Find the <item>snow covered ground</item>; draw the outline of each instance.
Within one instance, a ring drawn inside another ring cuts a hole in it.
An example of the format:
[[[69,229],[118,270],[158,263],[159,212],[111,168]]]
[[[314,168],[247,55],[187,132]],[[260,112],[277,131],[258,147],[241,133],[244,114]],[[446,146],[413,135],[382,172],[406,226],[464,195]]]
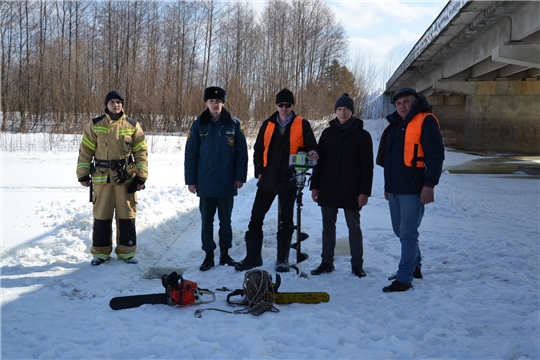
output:
[[[279,307],[280,313],[267,312],[259,316],[205,310],[200,318],[193,316],[196,309],[239,310],[226,302],[227,292],[217,291],[215,303],[181,308],[164,305],[147,305],[134,309],[114,311],[108,307],[111,297],[162,292],[163,288],[155,273],[180,270],[185,278],[213,291],[218,288],[241,289],[245,274],[219,265],[204,273],[197,270],[204,256],[200,246],[200,220],[197,197],[188,192],[183,180],[183,138],[150,137],[150,176],[146,189],[138,194],[138,265],[129,265],[115,259],[96,268],[90,265],[92,210],[87,191],[75,181],[78,137],[42,135],[26,136],[2,134],[2,176],[1,357],[5,359],[159,358],[204,359],[270,358],[293,359],[396,359],[421,358],[468,359],[539,359],[540,178],[517,173],[508,175],[458,175],[445,171],[435,192],[436,202],[427,206],[420,232],[424,279],[414,281],[412,292],[383,294],[382,287],[390,283],[386,278],[397,270],[401,246],[392,231],[387,204],[384,199],[382,169],[376,166],[373,195],[360,215],[364,237],[366,278],[360,279],[350,273],[346,225],[341,213],[338,218],[336,272],[302,279],[293,272],[282,275],[281,291],[327,291],[331,302],[314,305],[293,304]],[[299,266],[307,273],[319,264],[321,247],[321,213],[305,189],[301,228],[311,236],[302,247],[311,256]],[[233,214],[234,243],[230,255],[240,261],[245,255],[244,237],[256,188],[251,166],[249,179],[236,198]],[[262,267],[274,276],[276,211],[275,204],[266,219]],[[445,168],[477,157],[447,150]],[[377,147],[382,120],[365,121]]]

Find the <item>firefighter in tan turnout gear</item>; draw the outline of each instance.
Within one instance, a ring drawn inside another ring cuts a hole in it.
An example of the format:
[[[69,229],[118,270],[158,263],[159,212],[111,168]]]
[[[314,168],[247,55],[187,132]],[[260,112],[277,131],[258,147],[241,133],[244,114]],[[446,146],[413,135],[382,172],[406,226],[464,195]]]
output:
[[[126,116],[123,110],[124,99],[118,91],[111,91],[106,95],[105,102],[106,109],[104,114],[91,120],[85,127],[80,146],[77,168],[77,177],[82,186],[91,187],[91,200],[93,204],[93,212],[94,220],[91,253],[93,256],[92,265],[99,265],[109,260],[112,249],[112,220],[116,210],[116,255],[127,263],[135,264],[139,261],[135,258],[136,246],[136,229],[135,225],[136,211],[136,191],[144,189],[148,173],[147,147],[144,133],[137,121]]]

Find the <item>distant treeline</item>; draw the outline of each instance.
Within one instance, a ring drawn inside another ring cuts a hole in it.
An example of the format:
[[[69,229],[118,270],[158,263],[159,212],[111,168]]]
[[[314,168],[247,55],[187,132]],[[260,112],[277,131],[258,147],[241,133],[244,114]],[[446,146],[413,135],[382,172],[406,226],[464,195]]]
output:
[[[344,29],[336,20],[331,8],[322,0],[267,1],[261,14],[257,14],[249,2],[219,2],[214,0],[174,1],[65,1],[30,0],[26,1],[0,1],[1,61],[1,131],[74,133],[80,132],[87,121],[103,111],[104,96],[109,90],[118,89],[126,98],[124,106],[128,114],[144,124],[145,131],[155,133],[185,132],[195,116],[204,110],[202,95],[205,87],[212,85],[223,86],[227,91],[226,108],[242,121],[247,130],[256,128],[273,111],[276,92],[285,87],[294,91],[297,101],[297,112],[307,119],[321,119],[332,114],[334,101],[345,91],[355,99],[360,115],[365,106],[375,75],[363,63],[350,70],[344,65],[347,54],[347,42]]]

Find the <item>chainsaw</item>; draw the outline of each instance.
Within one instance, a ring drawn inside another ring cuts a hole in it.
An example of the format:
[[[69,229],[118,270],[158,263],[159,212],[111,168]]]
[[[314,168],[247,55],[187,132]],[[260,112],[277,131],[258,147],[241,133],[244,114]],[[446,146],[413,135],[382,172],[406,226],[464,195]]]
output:
[[[195,305],[209,303],[215,301],[215,293],[206,289],[199,288],[197,283],[189,280],[183,279],[183,277],[174,272],[168,275],[163,275],[162,280],[162,284],[165,289],[165,293],[136,295],[119,297],[112,298],[109,304],[112,310],[118,310],[138,307],[145,304],[162,304],[181,307],[191,305]]]

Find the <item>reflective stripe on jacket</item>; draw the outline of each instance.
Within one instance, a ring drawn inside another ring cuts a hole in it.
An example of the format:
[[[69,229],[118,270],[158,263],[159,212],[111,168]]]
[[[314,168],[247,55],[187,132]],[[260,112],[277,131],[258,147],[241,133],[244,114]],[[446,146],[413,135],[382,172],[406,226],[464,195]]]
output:
[[[80,145],[76,173],[78,179],[91,175],[91,164],[94,158],[102,160],[121,160],[133,155],[134,163],[128,165],[130,175],[139,177],[145,181],[148,177],[148,169],[147,146],[144,133],[138,122],[128,117],[123,113],[121,117],[116,120],[112,120],[109,115],[106,113],[99,117],[95,118],[88,122],[85,127]],[[101,184],[109,182],[113,182],[114,174],[114,169],[96,167],[95,171],[92,177],[93,184]],[[126,185],[131,182],[131,179],[126,182]]]
[[[290,134],[290,154],[297,154],[299,148],[304,148],[304,138],[303,134],[302,125],[303,118],[297,115],[293,120],[291,125]],[[269,121],[264,134],[264,144],[263,163],[263,167],[267,167],[269,146],[275,129],[275,123]]]

